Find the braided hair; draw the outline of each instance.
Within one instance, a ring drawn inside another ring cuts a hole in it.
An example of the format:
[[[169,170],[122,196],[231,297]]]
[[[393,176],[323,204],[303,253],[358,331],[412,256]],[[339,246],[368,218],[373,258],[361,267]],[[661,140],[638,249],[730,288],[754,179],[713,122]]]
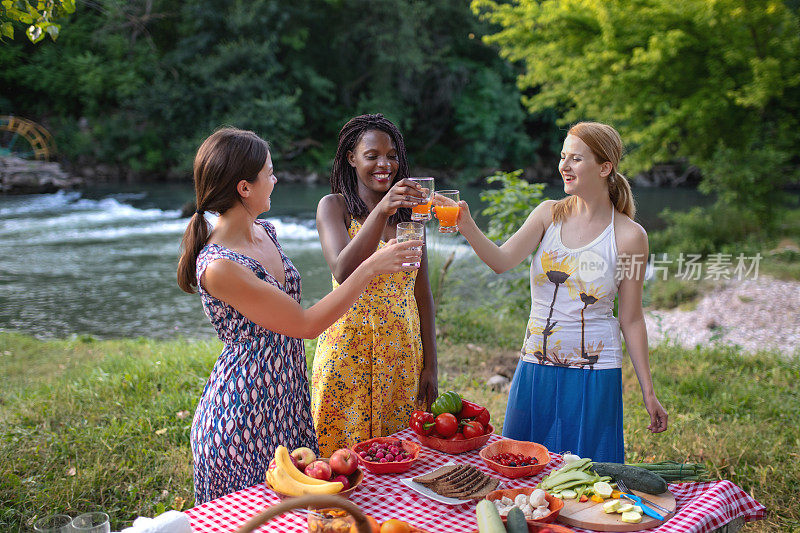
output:
[[[371,130],[377,130],[388,134],[397,151],[398,161],[398,170],[393,181],[392,185],[409,176],[407,157],[403,136],[395,125],[381,114],[365,114],[353,118],[344,125],[339,133],[337,150],[333,164],[331,179],[331,192],[343,196],[348,213],[353,217],[367,217],[369,212],[365,203],[358,195],[358,179],[355,168],[348,163],[348,152],[353,152],[365,133]],[[388,223],[393,224],[404,221],[409,221],[411,213],[410,208],[399,208],[396,213],[389,218]]]

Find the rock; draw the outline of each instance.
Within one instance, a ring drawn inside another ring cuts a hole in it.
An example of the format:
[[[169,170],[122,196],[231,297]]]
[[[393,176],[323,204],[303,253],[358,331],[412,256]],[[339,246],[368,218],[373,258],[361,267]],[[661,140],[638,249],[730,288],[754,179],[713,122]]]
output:
[[[58,163],[22,159],[12,156],[0,157],[0,194],[26,194],[51,193],[58,190],[74,188],[80,185],[82,180],[65,172]]]
[[[510,379],[507,377],[499,374],[495,374],[487,380],[486,384],[493,390],[498,391],[507,391],[510,387]]]

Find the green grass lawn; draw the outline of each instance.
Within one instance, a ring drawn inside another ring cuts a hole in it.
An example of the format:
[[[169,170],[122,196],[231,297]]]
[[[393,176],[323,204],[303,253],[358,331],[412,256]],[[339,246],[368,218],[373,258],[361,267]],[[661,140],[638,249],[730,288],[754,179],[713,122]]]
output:
[[[0,531],[28,530],[36,518],[48,513],[102,510],[112,516],[112,530],[122,529],[138,515],[152,516],[170,508],[185,509],[194,505],[189,430],[194,407],[221,346],[218,342],[132,340],[96,341],[86,337],[72,340],[40,341],[18,334],[0,333],[0,527]],[[670,414],[670,428],[666,434],[652,435],[646,430],[647,418],[630,364],[624,369],[626,442],[629,460],[684,460],[704,462],[717,476],[732,480],[769,508],[768,519],[747,526],[747,531],[800,531],[798,496],[800,489],[800,365],[772,354],[744,354],[723,349],[687,350],[663,346],[651,354],[657,392]],[[501,428],[506,395],[486,389],[484,379],[493,370],[481,363],[514,344],[512,329],[498,329],[499,339],[494,344],[486,331],[471,339],[447,334],[440,340],[441,390],[452,389],[489,406],[497,432]],[[456,319],[450,319],[450,331],[462,331]],[[478,318],[460,317],[467,322]]]

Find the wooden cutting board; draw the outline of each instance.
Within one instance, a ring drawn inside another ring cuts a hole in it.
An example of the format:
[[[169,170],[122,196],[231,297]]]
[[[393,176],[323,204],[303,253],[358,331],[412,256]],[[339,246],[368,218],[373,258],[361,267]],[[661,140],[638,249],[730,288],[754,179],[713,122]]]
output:
[[[564,499],[564,505],[559,514],[557,521],[570,525],[590,530],[608,532],[625,532],[638,531],[655,527],[663,522],[644,514],[641,522],[633,524],[621,522],[621,514],[617,513],[606,514],[603,510],[603,503],[589,501],[581,503],[573,499]],[[660,495],[651,495],[634,491],[635,494],[648,499],[674,512],[676,505],[676,501],[672,493],[668,491]],[[670,519],[674,514],[668,514],[666,520]]]

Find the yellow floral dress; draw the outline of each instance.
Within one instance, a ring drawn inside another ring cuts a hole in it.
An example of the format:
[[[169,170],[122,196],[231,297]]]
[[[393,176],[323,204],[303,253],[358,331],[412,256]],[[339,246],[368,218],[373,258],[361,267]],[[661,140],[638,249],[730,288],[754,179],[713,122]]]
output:
[[[419,315],[414,294],[416,271],[382,275],[373,278],[354,305],[319,337],[313,363],[312,384],[312,414],[322,456],[328,456],[338,448],[348,447],[360,441],[397,432],[407,426],[410,414],[417,406],[416,399],[423,362]],[[352,240],[362,225],[353,219],[347,231]],[[333,289],[339,286],[334,278]],[[381,240],[379,248],[387,244]]]

